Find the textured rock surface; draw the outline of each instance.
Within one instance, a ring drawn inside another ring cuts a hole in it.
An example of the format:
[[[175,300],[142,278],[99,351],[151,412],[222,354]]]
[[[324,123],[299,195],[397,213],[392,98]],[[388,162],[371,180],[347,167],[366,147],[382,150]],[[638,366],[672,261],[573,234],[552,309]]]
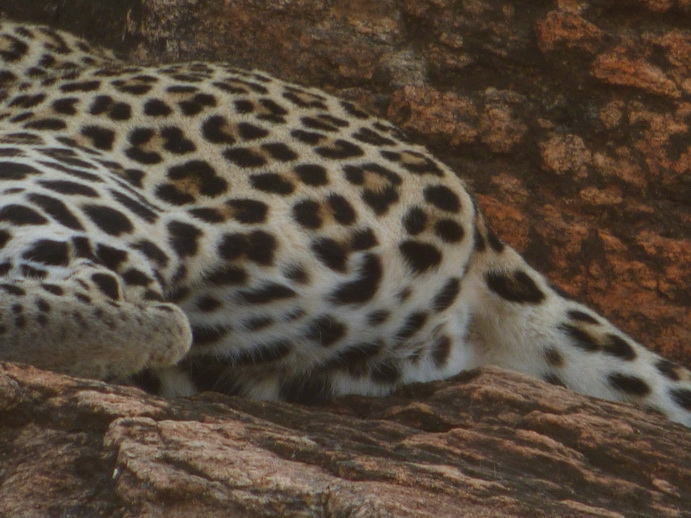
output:
[[[684,1],[555,0],[525,3],[514,0],[477,0],[461,2],[446,0],[294,0],[277,2],[273,0],[114,0],[95,2],[88,0],[2,0],[0,14],[62,27],[114,48],[138,62],[210,59],[263,69],[290,80],[321,87],[354,100],[402,126],[452,166],[468,181],[495,230],[568,294],[595,307],[636,338],[677,361],[691,367],[691,293],[687,288],[691,283],[691,210],[691,34],[685,21],[691,17],[691,3]]]
[[[0,363],[0,516],[11,516],[234,517],[429,517],[557,516],[586,517],[691,516],[691,436],[687,429],[624,405],[591,400],[519,375],[496,369],[471,372],[450,381],[410,387],[387,399],[345,398],[328,407],[306,407],[277,403],[260,403],[210,394],[168,402],[137,390],[59,376],[27,367]]]
[[[684,24],[691,14],[688,0],[544,0],[528,4],[514,0],[284,0],[32,0],[2,0],[0,14],[65,28],[120,51],[138,62],[209,59],[265,69],[287,79],[320,87],[357,101],[402,126],[466,178],[495,229],[567,293],[595,307],[641,341],[691,368],[691,241],[691,135],[691,33]],[[488,369],[451,382],[415,387],[386,400],[345,399],[325,409],[269,404],[206,395],[192,400],[162,401],[134,390],[67,378],[8,364],[0,369],[0,516],[467,516],[691,516],[691,436],[686,429],[624,406],[586,399],[519,376]]]

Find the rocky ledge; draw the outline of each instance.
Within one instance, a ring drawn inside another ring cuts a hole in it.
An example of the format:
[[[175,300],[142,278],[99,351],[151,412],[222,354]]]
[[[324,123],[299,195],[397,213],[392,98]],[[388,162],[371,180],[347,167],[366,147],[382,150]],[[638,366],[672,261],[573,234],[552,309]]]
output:
[[[67,377],[23,366],[0,363],[0,516],[121,517],[423,517],[676,517],[691,516],[691,435],[686,428],[630,406],[586,398],[524,376],[494,368],[468,372],[451,380],[408,387],[388,398],[345,397],[324,408],[244,400],[207,393],[192,398],[164,400],[132,388]]]

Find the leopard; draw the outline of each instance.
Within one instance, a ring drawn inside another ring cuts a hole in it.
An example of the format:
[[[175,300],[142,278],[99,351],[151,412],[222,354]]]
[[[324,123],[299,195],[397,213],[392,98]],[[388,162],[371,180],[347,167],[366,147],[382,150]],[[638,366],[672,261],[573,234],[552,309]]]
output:
[[[340,395],[386,396],[403,385],[441,380],[488,364],[521,372],[591,397],[634,403],[691,428],[691,376],[689,370],[650,351],[591,309],[561,294],[514,250],[491,231],[461,176],[396,126],[322,90],[286,82],[261,71],[208,62],[132,64],[69,33],[41,25],[0,21],[0,360],[24,363],[70,375],[135,385],[165,397],[190,396],[207,390],[254,399],[318,405]]]

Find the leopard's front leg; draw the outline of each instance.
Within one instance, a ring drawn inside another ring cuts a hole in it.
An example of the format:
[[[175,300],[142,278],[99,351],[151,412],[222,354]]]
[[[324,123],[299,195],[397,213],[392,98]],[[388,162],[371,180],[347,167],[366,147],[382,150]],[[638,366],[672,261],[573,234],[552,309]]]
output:
[[[62,280],[12,279],[0,279],[0,360],[28,363],[43,368],[74,375],[108,380],[122,379],[147,367],[157,368],[172,365],[181,359],[189,349],[192,339],[190,327],[185,314],[174,304],[148,301],[129,301],[125,299],[120,279],[109,270],[87,262],[75,270],[73,274]]]

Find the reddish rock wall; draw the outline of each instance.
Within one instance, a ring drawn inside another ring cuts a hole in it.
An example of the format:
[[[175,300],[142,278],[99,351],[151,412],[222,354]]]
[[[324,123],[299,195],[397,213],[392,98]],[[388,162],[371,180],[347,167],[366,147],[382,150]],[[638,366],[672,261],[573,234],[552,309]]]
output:
[[[685,21],[691,18],[691,4],[685,0],[557,0],[526,3],[513,0],[475,0],[460,3],[448,0],[306,0],[277,2],[273,0],[131,0],[95,2],[88,0],[4,0],[0,13],[62,27],[113,47],[138,62],[210,59],[264,69],[290,80],[321,87],[356,101],[402,126],[456,169],[468,181],[495,230],[567,293],[596,308],[636,338],[677,361],[691,367],[691,268],[691,210],[691,34]]]

